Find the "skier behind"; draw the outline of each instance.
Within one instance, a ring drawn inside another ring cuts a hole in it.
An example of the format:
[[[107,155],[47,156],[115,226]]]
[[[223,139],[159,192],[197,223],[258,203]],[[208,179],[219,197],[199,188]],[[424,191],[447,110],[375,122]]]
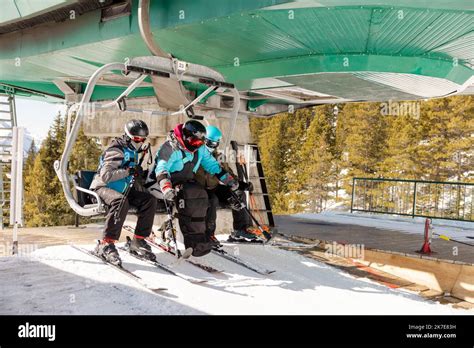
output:
[[[91,185],[91,190],[95,191],[108,208],[102,239],[95,249],[95,253],[107,261],[117,265],[121,265],[121,260],[114,243],[119,240],[122,228],[131,204],[138,209],[137,213],[138,218],[135,230],[136,232],[129,246],[131,252],[134,252],[153,260],[155,257],[145,240],[151,233],[157,203],[156,199],[142,188],[140,183],[135,181],[126,198],[124,194],[133,176],[138,177],[144,174],[138,158],[149,132],[147,125],[142,120],[129,120],[124,127],[125,134],[114,139],[108,148],[101,155],[99,167]]]
[[[195,120],[190,120],[183,124],[179,124],[169,133],[167,141],[159,148],[155,160],[155,169],[156,179],[165,200],[174,201],[177,197],[177,204],[179,224],[183,236],[186,249],[192,247],[194,256],[203,256],[211,251],[213,244],[206,235],[206,217],[208,205],[208,195],[202,186],[195,181],[195,174],[199,167],[235,192],[239,185],[232,175],[222,169],[218,162],[203,145],[206,131],[205,127],[199,122]],[[179,189],[176,194],[175,188]]]
[[[254,229],[251,219],[243,209],[240,202],[246,202],[245,191],[247,190],[251,192],[253,188],[252,184],[240,181],[238,190],[235,192],[240,201],[234,199],[229,188],[220,184],[216,177],[208,174],[200,167],[195,176],[197,182],[201,184],[207,191],[209,199],[209,206],[206,217],[206,233],[217,248],[220,244],[214,235],[216,228],[217,209],[219,205],[231,208],[233,217],[233,230],[230,235],[228,241],[257,241],[257,235],[253,233]],[[216,127],[211,125],[206,127],[205,149],[215,158],[219,159],[222,155],[217,149],[222,138],[222,132]],[[233,176],[235,176],[227,163],[219,161],[222,167]]]

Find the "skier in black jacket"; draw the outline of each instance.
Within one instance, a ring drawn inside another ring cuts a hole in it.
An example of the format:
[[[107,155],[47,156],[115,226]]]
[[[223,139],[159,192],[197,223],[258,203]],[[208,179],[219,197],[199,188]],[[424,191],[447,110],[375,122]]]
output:
[[[119,240],[122,228],[126,218],[130,205],[137,207],[138,218],[134,236],[129,247],[134,252],[153,260],[155,257],[145,240],[151,233],[157,202],[154,197],[143,189],[136,180],[128,193],[127,197],[123,197],[133,177],[139,177],[143,172],[138,158],[149,132],[147,125],[142,120],[130,120],[124,127],[125,134],[114,139],[108,148],[101,155],[99,167],[90,188],[97,192],[102,201],[108,206],[108,210],[102,239],[95,249],[96,254],[107,261],[117,265],[121,265],[121,260],[114,243]]]

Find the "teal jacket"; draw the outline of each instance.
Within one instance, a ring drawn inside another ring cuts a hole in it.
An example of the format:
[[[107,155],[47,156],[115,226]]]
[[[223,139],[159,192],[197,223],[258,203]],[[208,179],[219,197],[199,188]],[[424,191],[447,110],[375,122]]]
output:
[[[128,168],[138,166],[138,152],[129,147],[124,137],[121,138],[115,138],[109,146],[100,157],[100,163],[96,174],[92,183],[91,184],[90,189],[95,190],[101,187],[108,187],[123,194],[132,178],[129,174]]]
[[[193,153],[182,149],[177,143],[173,137],[169,137],[167,141],[159,148],[155,157],[155,170],[156,178],[158,182],[165,178],[170,178],[173,184],[178,184],[194,180],[194,176],[200,166],[207,172],[212,175],[216,175],[220,180],[224,180],[229,174],[223,169],[219,163],[203,145]]]

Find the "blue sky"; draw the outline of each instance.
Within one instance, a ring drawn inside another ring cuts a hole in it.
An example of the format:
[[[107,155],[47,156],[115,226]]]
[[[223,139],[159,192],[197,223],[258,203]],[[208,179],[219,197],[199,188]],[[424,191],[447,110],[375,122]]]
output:
[[[35,138],[35,142],[43,140],[46,136],[49,128],[58,112],[59,111],[64,115],[66,108],[65,104],[55,104],[23,98],[16,98],[17,116],[18,126],[25,127],[30,134]]]

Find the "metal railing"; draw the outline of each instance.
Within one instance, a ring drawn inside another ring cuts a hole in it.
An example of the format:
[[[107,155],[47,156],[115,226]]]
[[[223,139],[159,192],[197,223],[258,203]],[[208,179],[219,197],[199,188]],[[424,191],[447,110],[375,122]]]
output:
[[[390,214],[418,217],[423,217],[474,222],[474,183],[429,181],[396,179],[370,178],[364,178],[354,177],[352,187],[351,212],[356,211]]]

